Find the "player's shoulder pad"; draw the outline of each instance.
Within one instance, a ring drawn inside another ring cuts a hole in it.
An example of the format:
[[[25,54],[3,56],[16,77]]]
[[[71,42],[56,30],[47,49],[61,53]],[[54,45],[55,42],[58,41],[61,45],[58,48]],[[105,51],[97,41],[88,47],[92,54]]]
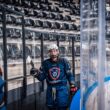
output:
[[[63,63],[69,63],[69,61],[65,58],[59,58],[59,61]]]
[[[44,65],[48,63],[49,61],[49,59],[47,59],[43,61],[42,64]]]

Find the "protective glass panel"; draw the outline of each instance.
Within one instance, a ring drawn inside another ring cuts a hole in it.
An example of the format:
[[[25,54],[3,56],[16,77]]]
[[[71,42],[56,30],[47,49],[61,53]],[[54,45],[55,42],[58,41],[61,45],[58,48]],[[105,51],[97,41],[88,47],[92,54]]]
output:
[[[9,104],[15,101],[20,100],[21,102],[22,98],[21,97],[22,91],[21,89],[23,85],[23,56],[22,35],[22,16],[17,15],[9,12],[6,12],[6,33],[7,49],[7,77],[8,90],[7,95],[8,93],[8,100],[7,98],[8,104]],[[13,109],[17,107],[20,109],[21,107],[21,105],[19,101],[18,101],[17,105],[10,108]],[[20,20],[19,28],[16,28],[18,25],[16,21],[17,21],[17,18],[21,19]]]
[[[61,35],[63,34],[59,35],[58,35],[60,43],[59,48],[60,56],[62,57],[66,57],[69,59],[67,60],[71,60],[70,57],[67,57],[67,49],[69,44],[69,42],[67,40],[67,35],[65,34]],[[72,54],[71,53],[71,55],[72,55]]]
[[[107,71],[105,75],[105,79],[106,83],[105,81],[106,87],[105,85],[106,89],[106,96],[105,94],[106,98],[105,102],[106,106],[106,109],[109,110],[110,108],[110,88],[109,90],[110,86],[110,18],[109,20],[110,14],[110,1],[106,1],[106,63]]]
[[[1,71],[5,70],[3,68],[3,25],[1,24],[2,22],[2,12],[0,12],[0,68],[3,70]],[[3,76],[4,76],[4,71],[2,75]],[[4,77],[2,77],[2,78],[3,78]]]
[[[91,1],[89,0],[82,0],[81,3],[81,15],[82,13],[81,20],[81,109],[85,108],[87,110],[97,110],[97,88],[98,74],[98,41],[98,0]]]
[[[26,54],[26,67],[27,71],[26,69],[27,73],[27,85],[30,85],[28,86],[27,87],[27,95],[31,95],[35,92],[38,92],[39,90],[38,86],[37,88],[35,88],[35,86],[39,81],[37,79],[30,75],[30,71],[33,66],[32,64],[31,66],[31,60],[33,63],[35,68],[39,69],[39,68],[41,64],[41,43],[40,39],[41,35],[39,32],[33,31],[26,28],[25,29],[25,38],[26,38],[25,42],[26,46],[25,44]],[[30,87],[31,89],[33,91],[30,91]]]
[[[48,49],[49,45],[53,44],[57,44],[56,40],[57,42],[57,35],[56,35],[52,33],[48,32],[49,33],[42,33],[44,43],[43,41],[43,49],[44,59],[50,58],[49,57]]]
[[[110,91],[108,89],[110,85],[109,82],[110,78],[109,77],[109,43],[106,38],[105,40],[105,36],[109,35],[109,20],[108,23],[106,23],[108,17],[107,15],[105,16],[106,12],[107,12],[108,16],[109,10],[109,5],[107,2],[109,1],[99,0],[82,0],[81,3],[81,109],[94,110],[108,110],[110,109],[109,104],[110,101],[109,96]],[[106,29],[104,24],[108,24],[106,25],[108,26]],[[106,11],[105,13],[105,3],[106,5]],[[105,29],[107,30],[105,35]],[[108,9],[108,13],[107,10],[107,8]],[[106,16],[106,20],[105,18]],[[106,46],[105,44],[106,42]]]
[[[28,62],[28,57],[30,57],[33,62],[35,67],[39,68],[40,63],[41,59],[40,55],[41,57],[41,45],[40,41],[41,43],[40,38],[40,33],[36,32],[31,30],[25,29],[26,43],[25,50],[26,48],[26,58],[27,64],[30,64],[28,65],[27,66],[27,70],[28,68],[27,73],[29,76],[29,71],[31,67],[29,60]]]
[[[22,29],[21,25],[17,30],[16,28],[16,24],[12,23],[13,22],[14,22],[12,18],[10,17],[12,16],[16,18],[19,17],[21,20],[22,23],[22,18],[23,17],[12,14],[8,13],[10,14],[6,14],[6,24],[7,22],[6,29],[7,45],[7,62],[8,68],[7,66],[8,74],[8,79],[15,78],[15,77],[19,77],[23,76],[23,55],[22,50],[23,52],[22,43]]]

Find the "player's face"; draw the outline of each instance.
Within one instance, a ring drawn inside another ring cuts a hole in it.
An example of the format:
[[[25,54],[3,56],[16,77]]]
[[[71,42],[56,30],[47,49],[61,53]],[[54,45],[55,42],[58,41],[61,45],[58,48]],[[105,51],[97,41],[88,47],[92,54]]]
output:
[[[49,50],[49,54],[50,58],[57,58],[59,54],[59,50],[55,49],[51,49],[53,50]]]

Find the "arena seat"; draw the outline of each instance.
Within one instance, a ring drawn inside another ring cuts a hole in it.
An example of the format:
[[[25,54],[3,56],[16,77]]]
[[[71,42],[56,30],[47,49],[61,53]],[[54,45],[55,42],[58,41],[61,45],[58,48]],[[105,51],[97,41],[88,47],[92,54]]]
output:
[[[22,8],[21,10],[21,7],[14,7],[14,10],[20,12],[21,12]]]
[[[51,29],[60,29],[61,26],[60,23],[56,22],[53,22],[52,25]]]
[[[8,54],[7,53],[8,57],[8,58],[15,59],[17,58],[17,53],[18,55],[19,50],[16,44],[8,44],[7,50]]]
[[[69,24],[65,23],[63,23],[61,29],[64,30],[68,30],[69,28]]]
[[[15,38],[13,39],[20,38],[21,38],[21,34],[22,36],[21,30],[12,28],[11,30],[12,30],[10,34],[10,38]]]
[[[39,46],[35,46],[35,53],[36,53],[35,57],[37,58],[41,57],[41,50]]]
[[[43,21],[37,20],[35,20],[34,23],[34,27],[42,27],[43,25]]]
[[[11,37],[13,34],[13,28],[7,28],[6,35],[6,37],[11,38]]]
[[[65,46],[60,46],[59,48],[60,56],[63,57],[66,55],[66,50]]]
[[[16,17],[16,22],[15,20],[16,25],[22,25],[22,18],[20,17]]]
[[[0,13],[0,22],[2,22],[2,13]]]
[[[69,29],[72,30],[77,30],[77,26],[74,24],[69,24]]]
[[[56,14],[53,13],[49,13],[48,16],[48,18],[53,19],[57,18],[56,17]]]
[[[64,19],[62,14],[57,14],[56,18],[54,19],[59,20],[63,20]]]
[[[58,7],[54,6],[52,8],[52,12],[58,12],[56,13],[60,12],[60,9]]]
[[[43,28],[51,28],[52,25],[51,22],[47,21],[44,21],[43,24]]]
[[[42,34],[39,32],[35,32],[35,40],[39,40],[40,39]]]
[[[44,47],[44,56],[47,57],[48,57],[48,49],[46,45],[44,45],[43,49]]]
[[[49,33],[42,33],[43,40],[49,40]]]
[[[30,8],[31,6],[30,1],[23,0],[22,2],[22,6],[26,8]]]
[[[70,16],[68,15],[67,14],[64,18],[64,20],[69,21],[71,21],[72,20]]]
[[[61,35],[59,35],[59,40],[61,41],[65,41],[66,40],[66,36],[63,34]]]
[[[30,2],[30,7],[34,9],[38,9],[37,8],[38,3],[34,2]]]
[[[7,14],[6,17],[6,22],[7,24],[11,24],[15,23],[16,19],[14,16]]]
[[[36,17],[45,18],[47,16],[46,12],[44,12],[40,11],[40,13],[39,11]]]
[[[2,31],[2,28],[0,28],[0,37],[1,39],[3,35]]]
[[[33,10],[34,16],[37,17],[38,15],[38,11],[37,10]]]
[[[80,56],[80,46],[76,46],[75,52],[75,56]]]
[[[24,20],[25,22],[25,26],[34,26],[34,20],[30,19],[26,19]]]
[[[25,39],[29,39],[32,40],[33,34],[33,32],[29,30],[25,30]]]
[[[19,29],[15,29],[15,38],[22,38],[22,31]]]
[[[59,35],[53,34],[49,34],[49,41],[56,41],[57,40],[57,36]]]

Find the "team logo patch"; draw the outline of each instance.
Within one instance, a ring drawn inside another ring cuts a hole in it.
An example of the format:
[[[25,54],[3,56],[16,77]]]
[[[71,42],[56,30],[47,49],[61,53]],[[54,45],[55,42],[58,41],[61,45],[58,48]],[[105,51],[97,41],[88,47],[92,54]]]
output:
[[[50,77],[54,80],[57,80],[59,78],[60,74],[60,68],[56,67],[52,67],[54,68],[49,69],[49,73]]]

